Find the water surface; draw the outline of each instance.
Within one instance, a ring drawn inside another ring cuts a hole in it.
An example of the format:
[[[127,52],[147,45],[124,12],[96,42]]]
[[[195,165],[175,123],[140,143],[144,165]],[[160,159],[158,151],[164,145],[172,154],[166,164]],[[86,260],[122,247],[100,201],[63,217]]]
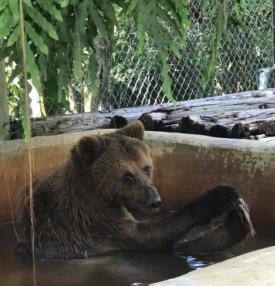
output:
[[[145,284],[160,281],[178,276],[186,273],[194,269],[202,267],[225,259],[246,252],[275,244],[275,236],[257,233],[256,239],[242,243],[230,250],[222,254],[213,255],[205,257],[200,257],[184,256],[182,253],[174,254],[163,252],[125,251],[90,259],[82,260],[60,261],[37,261],[37,276],[38,286],[121,286],[140,285],[137,283],[143,283]],[[24,265],[14,252],[16,243],[16,238],[11,225],[4,225],[0,227],[0,286],[32,286],[32,268],[28,265]]]

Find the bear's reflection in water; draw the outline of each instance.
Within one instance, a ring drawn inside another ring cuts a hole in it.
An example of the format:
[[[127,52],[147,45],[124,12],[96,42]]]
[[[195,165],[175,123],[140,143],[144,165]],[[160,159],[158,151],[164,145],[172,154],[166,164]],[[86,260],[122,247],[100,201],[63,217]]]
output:
[[[83,260],[55,261],[41,260],[36,262],[37,272],[37,286],[44,286],[48,285],[55,286],[116,286],[145,285],[149,283],[164,280],[178,276],[197,268],[205,266],[226,258],[231,255],[229,250],[228,255],[205,257],[201,259],[189,256],[187,257],[179,253],[175,255],[165,252],[124,251],[126,252],[119,252],[104,256]],[[16,243],[16,239],[11,225],[0,226],[0,286],[32,286],[32,269],[30,265],[24,265],[20,259],[14,252]],[[263,239],[259,233],[255,240],[247,241],[233,248],[233,255],[242,253],[274,244],[274,237],[264,235]]]

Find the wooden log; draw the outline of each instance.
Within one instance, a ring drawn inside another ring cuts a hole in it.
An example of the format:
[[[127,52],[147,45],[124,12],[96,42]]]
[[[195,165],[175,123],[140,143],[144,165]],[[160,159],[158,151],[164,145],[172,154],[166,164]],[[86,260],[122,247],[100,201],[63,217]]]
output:
[[[150,131],[154,131],[156,129],[155,122],[152,116],[148,113],[143,113],[145,114],[142,114],[140,118],[139,118],[143,124],[146,130]]]
[[[226,138],[230,137],[231,132],[231,128],[230,124],[225,124],[219,123],[219,122],[216,118],[203,116],[194,115],[192,116],[183,117],[181,120],[179,128],[180,132],[187,133],[206,135],[215,137],[219,137]]]
[[[159,131],[163,130],[162,125],[161,127],[162,120],[164,120],[165,119],[167,115],[166,112],[162,111],[164,112],[158,112],[146,113],[142,114],[140,118],[138,119],[142,121],[144,126],[146,130],[151,131]]]
[[[32,132],[33,136],[52,135],[89,130],[99,129],[104,128],[115,128],[114,124],[122,125],[122,120],[125,122],[130,122],[139,118],[142,114],[159,108],[159,106],[144,106],[146,107],[132,108],[118,109],[111,112],[107,111],[95,112],[88,113],[74,114],[59,116],[50,116],[44,119],[40,119],[40,118],[32,120]],[[126,119],[124,121],[122,117]]]
[[[215,125],[216,124],[212,121],[202,119],[201,116],[197,115],[191,115],[182,118],[179,127],[180,131],[184,133],[198,134],[205,135],[208,133],[209,129]]]
[[[119,128],[134,120],[139,119],[143,122],[146,130],[160,131],[179,132],[208,135],[218,137],[250,138],[257,139],[255,136],[262,134],[269,136],[275,135],[275,89],[247,92],[179,102],[174,106],[170,104],[118,109],[110,112],[106,111],[92,113],[88,113],[49,117],[44,120],[34,120],[32,123],[33,136],[56,134],[96,129],[101,128]]]
[[[121,128],[127,125],[128,124],[128,120],[124,117],[118,115],[114,115],[116,116],[112,117],[109,127],[110,128]]]
[[[275,117],[270,117],[272,118],[268,118],[260,120],[255,120],[236,123],[233,127],[231,133],[231,137],[236,138],[249,138],[249,136],[254,135],[265,134],[265,136],[271,136],[275,135]]]

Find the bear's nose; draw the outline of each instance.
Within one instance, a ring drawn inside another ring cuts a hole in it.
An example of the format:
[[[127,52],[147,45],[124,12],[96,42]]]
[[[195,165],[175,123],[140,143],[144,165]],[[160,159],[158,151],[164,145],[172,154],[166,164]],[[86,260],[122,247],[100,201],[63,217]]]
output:
[[[157,210],[159,209],[161,204],[161,200],[160,197],[158,197],[154,199],[149,202],[148,207],[153,210]]]

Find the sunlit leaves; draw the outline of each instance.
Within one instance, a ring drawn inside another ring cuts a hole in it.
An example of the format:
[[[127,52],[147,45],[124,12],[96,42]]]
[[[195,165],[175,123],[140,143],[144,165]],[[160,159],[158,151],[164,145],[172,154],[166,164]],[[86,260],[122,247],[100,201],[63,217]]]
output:
[[[31,76],[32,81],[38,92],[41,93],[41,87],[40,76],[39,71],[37,63],[36,65],[35,57],[30,47],[28,42],[26,42],[26,58],[27,70],[28,72]]]
[[[91,82],[91,86],[92,96],[96,97],[95,96],[97,95],[97,91],[99,86],[99,80],[97,76],[98,62],[94,53],[92,53],[90,57],[89,64],[89,69]]]
[[[5,9],[8,4],[6,0],[0,0],[0,12],[1,12]]]
[[[98,6],[106,16],[106,18],[110,20],[114,26],[118,24],[117,22],[118,20],[116,18],[116,13],[111,1],[109,0],[97,0],[98,4],[97,4]]]
[[[18,1],[16,0],[9,0],[9,6],[13,19],[14,24],[17,24],[19,20],[19,12]]]
[[[163,81],[162,88],[170,101],[174,101],[171,90],[171,80],[169,76],[169,67],[167,63],[169,51],[171,51],[178,57],[180,57],[179,47],[175,44],[174,37],[178,37],[178,40],[183,46],[184,42],[184,36],[189,23],[186,19],[188,16],[187,1],[169,0],[152,0],[148,1],[144,0],[133,0],[129,2],[126,12],[134,17],[136,24],[138,39],[138,48],[139,52],[143,52],[144,42],[147,36],[152,41],[152,45],[156,47],[158,52],[158,60],[159,58],[162,66],[161,74]]]
[[[58,103],[62,103],[68,92],[69,83],[69,79],[67,74],[66,71],[66,66],[61,64],[60,69],[58,72],[57,87],[58,85]]]
[[[62,21],[62,16],[60,10],[56,7],[52,1],[39,0],[38,2],[43,10],[48,13],[54,18],[59,21]]]
[[[7,42],[7,47],[9,47],[13,45],[13,43],[14,45],[17,40],[18,42],[19,37],[19,30],[18,26],[16,26],[13,31],[10,35]]]
[[[42,90],[42,85],[40,77],[40,71],[36,62],[39,54],[48,55],[49,48],[42,34],[47,35],[54,40],[58,40],[58,36],[56,30],[54,20],[62,20],[61,13],[52,1],[39,1],[40,6],[30,0],[23,0],[24,6],[24,20],[26,47],[27,64],[28,74],[36,88],[40,93]],[[0,15],[0,39],[3,43],[3,47],[9,48],[8,53],[12,52],[15,60],[20,67],[21,63],[21,58],[22,56],[18,25],[19,21],[19,2],[16,0],[0,0],[0,12],[3,11]],[[45,10],[52,17],[45,17]],[[6,57],[10,56],[7,53]],[[9,49],[13,46],[12,50]]]
[[[95,24],[99,32],[102,36],[102,37],[108,41],[110,37],[110,34],[108,33],[112,32],[108,30],[108,27],[104,21],[104,18],[99,14],[99,10],[96,7],[93,1],[91,0],[90,1],[89,8],[89,12],[91,16],[91,18]]]
[[[47,55],[48,53],[48,48],[43,39],[36,31],[27,21],[25,24],[26,35],[27,33],[28,38],[32,40],[35,46],[43,53]]]
[[[230,0],[214,0],[215,4],[211,3],[212,9],[210,10],[210,14],[212,17],[214,26],[213,39],[211,43],[211,47],[210,52],[204,72],[204,82],[206,83],[213,76],[216,69],[217,60],[219,53],[220,44],[223,38],[228,37],[228,24],[231,23],[237,24],[238,19],[233,17],[230,12],[236,10],[240,11],[240,0],[228,1]],[[203,0],[203,6],[206,10],[210,4],[210,1]]]
[[[190,25],[188,7],[190,0],[35,0],[23,0],[24,6],[24,21],[28,71],[28,75],[39,92],[45,96],[50,96],[46,94],[48,77],[50,73],[56,80],[56,88],[52,87],[50,95],[56,98],[55,102],[62,103],[68,89],[69,85],[81,83],[87,81],[93,95],[97,94],[99,83],[97,74],[99,65],[96,53],[95,40],[98,34],[109,44],[113,41],[114,27],[118,25],[119,17],[118,8],[120,13],[126,15],[135,22],[138,41],[138,50],[141,54],[147,52],[144,48],[144,43],[150,41],[151,46],[157,51],[157,58],[161,64],[161,75],[163,82],[162,88],[170,101],[174,101],[171,90],[171,80],[169,76],[168,54],[172,51],[176,57],[180,57],[180,49],[184,47],[186,34]],[[18,0],[0,0],[0,39],[2,43],[5,57],[11,57],[20,67],[21,61],[20,38],[18,26],[19,17],[18,6]],[[211,52],[206,71],[206,79],[210,78],[214,71],[218,53],[219,44],[227,29],[230,18],[229,0],[202,0],[202,2],[211,3],[213,8],[212,15],[215,27]],[[241,0],[232,0],[238,3]]]
[[[2,13],[1,12],[0,19],[0,40],[3,40],[10,32],[10,31],[14,25],[13,19],[12,15],[8,6],[6,6],[6,7]]]
[[[83,81],[83,68],[89,69],[90,81],[96,81],[98,63],[95,54],[84,57],[84,51],[95,51],[94,40],[98,32],[108,43],[112,41],[114,27],[118,22],[114,1],[122,8],[122,12],[135,19],[139,43],[138,47],[140,52],[143,52],[143,44],[146,38],[152,39],[152,44],[157,48],[163,68],[161,72],[164,89],[170,100],[172,96],[169,86],[171,82],[168,76],[169,69],[167,63],[167,56],[171,49],[179,57],[179,51],[173,40],[168,28],[179,38],[183,38],[187,15],[186,1],[182,0],[131,0],[118,1],[106,0],[39,0],[35,1],[29,0],[23,0],[24,4],[26,41],[28,41],[28,52],[30,68],[29,74],[33,81],[40,91],[43,91],[43,79],[47,78],[47,68],[43,66],[41,62],[36,63],[42,54],[46,56],[50,54],[57,60],[51,64],[58,73],[63,75],[65,68],[69,77],[73,77],[74,81],[79,82]],[[18,0],[0,0],[0,10],[4,10],[0,17],[4,16],[4,20],[0,22],[0,38],[5,38],[7,47],[18,46],[19,36],[16,24],[18,20]],[[59,80],[57,93],[60,98],[61,90],[66,89],[61,85],[69,83],[64,80]],[[67,49],[68,59],[61,55],[63,49]],[[92,94],[96,93],[95,88],[99,83],[91,83],[93,89]],[[48,57],[42,62],[47,66]],[[39,83],[40,74],[43,76]]]
[[[49,52],[49,39],[58,40],[58,35],[56,29],[56,21],[62,21],[61,8],[57,2],[62,2],[53,0],[41,1],[23,0],[23,14],[19,14],[19,0],[0,0],[0,39],[3,47],[2,51],[6,58],[11,58],[14,66],[15,63],[14,75],[17,77],[22,78],[23,72],[22,63],[22,43],[20,42],[19,23],[20,15],[23,15],[23,19],[25,38],[26,53],[27,75],[41,96],[43,89],[43,79],[46,78],[45,71],[47,71],[47,61],[43,61],[45,66],[41,65],[41,60],[39,66],[36,62],[40,59],[42,54],[47,56]],[[24,118],[22,124],[26,123]],[[42,73],[45,75],[41,78]],[[23,109],[22,114],[24,114]]]
[[[55,2],[61,6],[62,8],[66,7],[69,3],[69,0],[56,0],[53,2]]]
[[[23,0],[24,4],[25,4],[30,7],[32,7],[32,1],[30,0]]]
[[[73,74],[76,81],[79,82],[81,81],[82,69],[82,56],[80,40],[76,32],[74,36],[73,49]]]
[[[33,8],[26,7],[26,15],[27,15],[32,19],[33,23],[40,27],[42,30],[46,32],[49,36],[50,37],[55,40],[58,40],[58,36],[54,25],[50,22],[48,21],[46,17],[44,17],[42,13],[36,8],[32,7]]]

